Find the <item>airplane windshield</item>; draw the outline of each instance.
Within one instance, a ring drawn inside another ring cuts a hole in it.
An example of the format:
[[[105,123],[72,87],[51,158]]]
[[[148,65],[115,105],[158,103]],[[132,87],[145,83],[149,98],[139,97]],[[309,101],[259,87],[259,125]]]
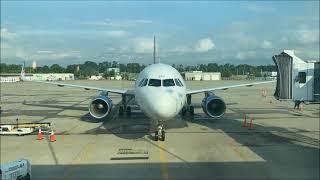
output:
[[[177,86],[181,87],[183,85],[180,83],[181,82],[177,80],[179,79],[175,79],[175,82]]]
[[[157,87],[161,86],[161,80],[157,79],[150,79],[149,82],[148,86],[153,86]]]
[[[175,86],[175,84],[173,80],[174,79],[164,79],[162,82],[162,83],[164,87]]]
[[[180,79],[177,80],[180,82],[181,86],[183,86],[183,84]]]
[[[139,86],[140,87],[146,86],[148,81],[148,79],[144,79],[140,81]]]
[[[142,84],[142,86],[146,86],[148,82],[148,78],[147,80],[146,78]]]

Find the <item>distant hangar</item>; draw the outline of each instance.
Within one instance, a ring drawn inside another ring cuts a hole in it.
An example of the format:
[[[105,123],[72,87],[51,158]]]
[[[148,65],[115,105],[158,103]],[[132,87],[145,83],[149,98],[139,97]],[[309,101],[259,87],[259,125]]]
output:
[[[214,80],[221,80],[221,73],[219,72],[208,72],[196,71],[192,71],[190,72],[185,72],[185,80],[191,80],[189,81],[194,80],[198,81],[205,80],[203,81]]]
[[[25,76],[24,78],[28,81],[34,80],[43,81],[49,81],[66,80],[74,80],[74,74],[72,73],[47,73],[49,74],[42,73],[38,73],[36,74],[25,74]],[[1,82],[17,82],[21,80],[20,77],[20,73],[13,73],[9,74],[1,74],[0,77]]]

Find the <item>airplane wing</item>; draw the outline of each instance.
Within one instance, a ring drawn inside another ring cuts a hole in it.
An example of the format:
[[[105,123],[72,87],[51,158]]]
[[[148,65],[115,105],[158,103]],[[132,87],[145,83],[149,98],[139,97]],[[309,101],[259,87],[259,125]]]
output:
[[[196,90],[187,90],[187,94],[195,94],[205,92],[217,90],[225,90],[231,88],[242,87],[247,86],[249,87],[255,85],[269,83],[276,82],[274,81],[263,81],[261,82],[250,83],[244,84],[233,85],[225,86],[217,87],[213,88],[209,88]]]
[[[31,82],[43,83],[47,84],[56,85],[60,87],[66,87],[81,88],[87,90],[93,90],[104,91],[119,94],[135,95],[133,90],[129,90],[123,89],[124,90],[117,89],[113,89],[105,88],[90,86],[76,85],[72,84],[68,84],[57,82],[40,81],[33,81]]]

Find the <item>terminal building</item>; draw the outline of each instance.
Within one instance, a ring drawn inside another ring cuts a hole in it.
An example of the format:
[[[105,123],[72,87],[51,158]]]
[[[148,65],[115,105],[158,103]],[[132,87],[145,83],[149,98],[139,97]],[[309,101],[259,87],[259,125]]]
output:
[[[203,81],[214,80],[221,80],[221,73],[219,72],[208,72],[196,71],[192,71],[190,72],[185,72],[185,80],[191,80],[189,81],[194,80],[198,81],[205,80]]]
[[[48,81],[53,81],[70,80],[74,80],[74,74],[72,73],[41,73],[42,74],[38,73],[40,74],[33,74],[29,76],[27,75],[25,75],[25,79],[27,80],[31,80]]]
[[[1,83],[6,82],[16,82],[20,81],[20,75],[14,74],[1,74],[0,77],[0,81]]]
[[[41,73],[37,74],[25,74],[25,76],[24,77],[26,81],[38,80],[39,81],[51,81],[68,80],[74,80],[74,74],[70,73],[47,73],[49,74]],[[12,73],[10,74],[1,74],[0,77],[1,83],[6,82],[17,82],[21,80],[20,75],[20,73]]]
[[[278,72],[277,73],[277,80],[276,89],[274,95],[278,100],[284,100],[288,99],[298,101],[320,102],[320,62],[315,60],[311,61],[305,61],[301,59],[295,55],[293,50],[285,50],[278,55],[273,56],[273,60],[277,67]]]

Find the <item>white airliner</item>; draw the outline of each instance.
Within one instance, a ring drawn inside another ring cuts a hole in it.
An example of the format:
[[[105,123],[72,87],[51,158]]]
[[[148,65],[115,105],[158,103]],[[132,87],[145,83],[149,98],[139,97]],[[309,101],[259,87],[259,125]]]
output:
[[[205,97],[202,101],[202,107],[204,112],[209,116],[213,118],[218,118],[224,115],[226,109],[226,105],[222,98],[215,95],[212,91],[253,85],[274,82],[272,81],[268,81],[245,84],[208,88],[209,89],[187,90],[186,85],[181,75],[176,69],[169,65],[158,63],[147,66],[139,75],[135,84],[134,90],[129,90],[111,89],[60,83],[60,82],[41,82],[44,83],[53,84],[62,87],[66,86],[71,87],[102,91],[100,95],[93,98],[89,105],[89,111],[92,116],[99,119],[106,118],[110,113],[113,105],[110,97],[108,97],[108,92],[122,95],[122,100],[121,105],[119,108],[119,115],[124,115],[122,114],[131,115],[131,108],[128,104],[133,98],[140,108],[148,117],[157,121],[157,129],[155,132],[155,140],[165,141],[164,121],[172,119],[181,112],[181,115],[185,115],[188,111],[192,116],[194,113],[194,108],[191,104],[191,94],[204,93]],[[24,74],[22,70],[21,76],[22,80]]]

